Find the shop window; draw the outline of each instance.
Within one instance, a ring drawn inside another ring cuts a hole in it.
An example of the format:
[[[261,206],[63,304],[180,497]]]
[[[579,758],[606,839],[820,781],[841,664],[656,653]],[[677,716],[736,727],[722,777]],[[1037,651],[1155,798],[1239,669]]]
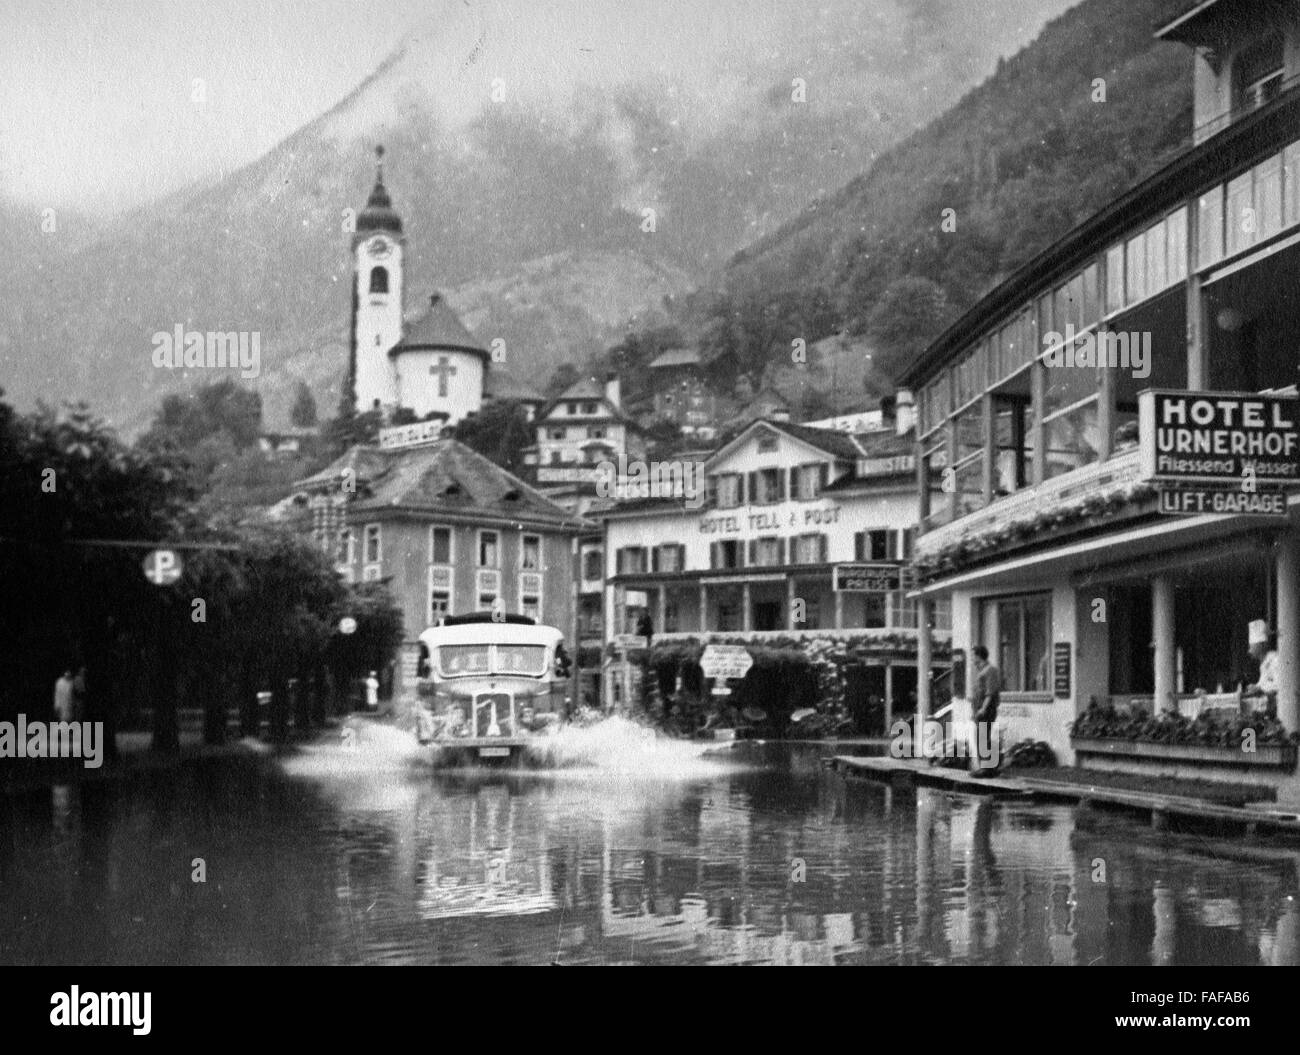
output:
[[[990,660],[999,668],[1003,689],[1007,692],[1050,692],[1052,671],[1050,594],[1035,594],[1016,597],[989,599],[980,602],[980,640],[990,652]]]

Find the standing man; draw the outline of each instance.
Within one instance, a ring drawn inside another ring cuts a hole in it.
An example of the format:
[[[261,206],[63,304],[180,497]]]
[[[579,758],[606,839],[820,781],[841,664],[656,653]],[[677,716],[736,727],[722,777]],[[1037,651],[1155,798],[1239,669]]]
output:
[[[1248,626],[1249,647],[1250,655],[1259,665],[1259,674],[1258,681],[1246,689],[1248,694],[1261,694],[1268,698],[1268,709],[1270,714],[1276,714],[1276,699],[1278,688],[1278,670],[1279,658],[1276,649],[1276,640],[1265,620],[1252,620]]]
[[[69,668],[64,671],[55,684],[53,704],[56,721],[67,722],[73,720],[74,679],[72,670]]]
[[[365,700],[367,710],[377,710],[378,706],[378,695],[380,686],[376,671],[372,670],[365,681]]]
[[[974,675],[971,699],[974,741],[971,757],[970,773],[976,777],[993,776],[998,770],[998,761],[993,739],[1001,688],[1000,672],[989,660],[989,654],[986,646],[978,645],[972,650],[974,658]],[[981,752],[982,748],[987,752],[991,765],[985,767]]]

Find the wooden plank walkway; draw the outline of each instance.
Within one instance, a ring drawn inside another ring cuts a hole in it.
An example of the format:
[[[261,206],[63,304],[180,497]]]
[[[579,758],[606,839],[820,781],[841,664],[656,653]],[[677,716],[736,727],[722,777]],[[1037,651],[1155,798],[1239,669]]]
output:
[[[1030,793],[1016,781],[1002,778],[974,778],[967,771],[931,766],[928,761],[882,757],[834,756],[831,760],[831,768],[854,775],[903,783],[914,783],[948,788],[974,794],[1023,797]]]
[[[1292,812],[1273,803],[1264,803],[1235,807],[1191,797],[1060,782],[1026,776],[986,778],[974,778],[964,771],[932,766],[927,761],[884,757],[856,757],[840,755],[827,760],[828,766],[839,773],[887,782],[941,787],[963,793],[1074,802],[1082,806],[1107,805],[1148,814],[1152,828],[1166,830],[1171,819],[1220,822],[1250,835],[1266,832],[1300,835],[1300,811]]]

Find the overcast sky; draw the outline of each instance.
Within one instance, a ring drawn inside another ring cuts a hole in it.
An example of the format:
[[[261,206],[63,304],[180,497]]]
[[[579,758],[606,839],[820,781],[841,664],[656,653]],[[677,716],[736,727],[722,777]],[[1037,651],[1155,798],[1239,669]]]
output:
[[[0,193],[27,203],[106,211],[137,204],[201,177],[218,176],[253,159],[339,101],[405,39],[439,36],[441,26],[455,25],[460,40],[482,41],[491,61],[509,63],[511,49],[529,48],[559,84],[594,72],[597,81],[615,74],[599,68],[602,57],[619,70],[636,61],[666,79],[699,71],[702,54],[758,45],[758,54],[778,54],[793,18],[816,18],[818,3],[810,0],[0,0]],[[1068,0],[987,0],[1026,17],[1006,49],[1012,51],[1036,32],[1043,14],[1068,7]],[[898,4],[927,13],[955,10],[970,19],[980,0],[851,0],[867,14]]]

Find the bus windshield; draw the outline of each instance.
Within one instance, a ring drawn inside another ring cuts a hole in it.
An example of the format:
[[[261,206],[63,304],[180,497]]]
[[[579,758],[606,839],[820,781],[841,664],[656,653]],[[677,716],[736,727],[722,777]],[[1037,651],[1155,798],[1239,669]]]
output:
[[[540,677],[545,673],[545,646],[528,644],[467,645],[443,645],[438,648],[438,665],[443,677],[455,677],[494,674]]]

